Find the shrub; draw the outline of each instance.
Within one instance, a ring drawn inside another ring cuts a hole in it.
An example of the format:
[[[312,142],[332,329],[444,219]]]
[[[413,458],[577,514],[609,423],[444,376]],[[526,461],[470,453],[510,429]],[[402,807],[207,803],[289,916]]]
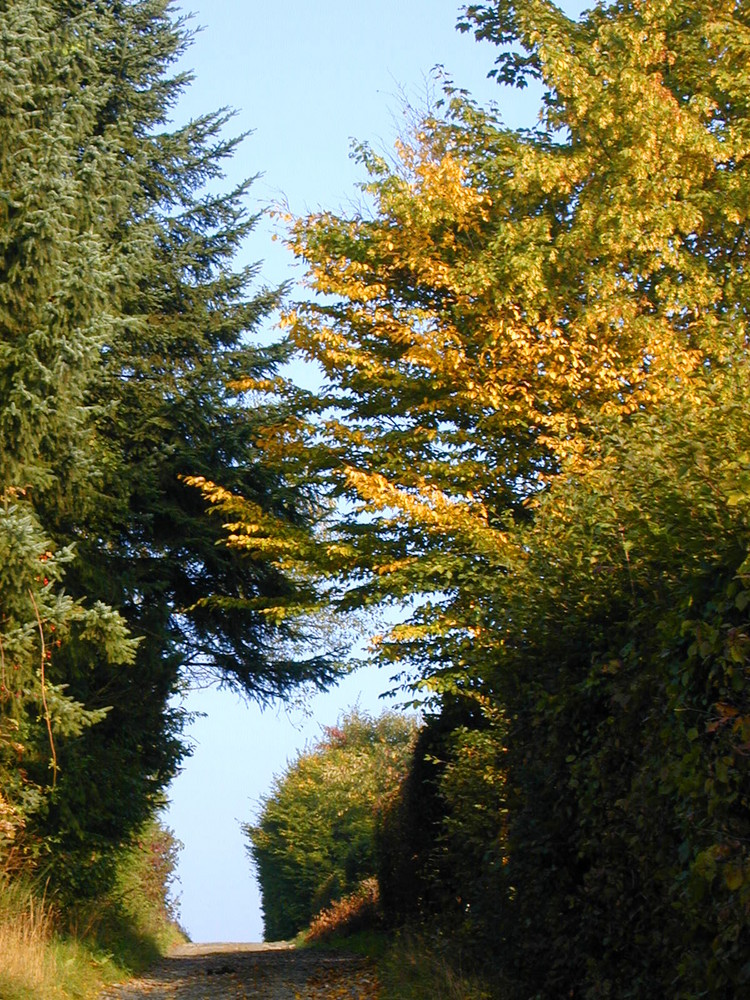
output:
[[[378,873],[386,920],[394,926],[425,922],[450,934],[456,945],[482,956],[494,950],[494,929],[509,892],[505,877],[507,816],[504,773],[505,727],[501,714],[490,720],[469,703],[456,700],[445,705],[440,715],[430,716],[417,741],[408,776],[383,807],[378,826]]]
[[[337,726],[326,728],[324,738],[312,749],[301,754],[282,777],[278,778],[270,795],[262,803],[259,821],[244,828],[250,842],[249,850],[260,880],[266,939],[291,938],[308,925],[315,914],[356,890],[362,881],[376,874],[375,827],[379,804],[397,786],[406,771],[416,732],[415,720],[393,713],[385,713],[376,721],[355,711],[344,718]]]
[[[324,940],[333,937],[346,937],[356,932],[376,927],[381,919],[379,886],[376,878],[372,877],[362,881],[355,891],[335,902],[314,917],[305,938],[306,943]]]

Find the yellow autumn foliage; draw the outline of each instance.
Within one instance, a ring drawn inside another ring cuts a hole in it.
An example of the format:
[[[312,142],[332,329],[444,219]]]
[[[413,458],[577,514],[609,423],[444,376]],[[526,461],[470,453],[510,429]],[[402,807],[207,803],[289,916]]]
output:
[[[546,1],[513,5],[514,31],[531,52],[548,98],[536,130],[507,129],[497,111],[481,109],[448,86],[441,115],[428,114],[396,142],[391,159],[362,146],[355,153],[366,170],[362,207],[348,215],[323,211],[296,219],[284,215],[289,248],[305,267],[309,299],[290,304],[280,320],[290,346],[320,369],[326,384],[316,396],[279,383],[247,385],[286,399],[286,415],[258,431],[257,446],[296,483],[313,484],[340,513],[312,541],[251,509],[227,521],[229,545],[313,572],[338,576],[343,602],[348,579],[368,601],[420,594],[447,594],[418,615],[419,629],[476,640],[476,595],[491,577],[524,560],[524,547],[507,535],[560,473],[582,475],[599,465],[602,434],[674,401],[699,403],[701,384],[745,348],[746,270],[731,263],[747,252],[748,181],[735,167],[747,157],[750,134],[717,95],[728,92],[730,72],[719,55],[734,8],[721,2],[700,3],[700,46],[693,30],[676,30],[674,7],[664,2],[596,7],[582,28]],[[213,504],[222,498],[204,487]]]

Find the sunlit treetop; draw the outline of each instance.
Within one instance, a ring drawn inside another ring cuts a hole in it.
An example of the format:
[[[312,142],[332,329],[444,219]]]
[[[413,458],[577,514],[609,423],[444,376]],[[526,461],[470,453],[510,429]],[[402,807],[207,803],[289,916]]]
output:
[[[386,158],[361,145],[355,152],[367,173],[361,208],[349,214],[322,212],[289,221],[289,247],[304,264],[311,297],[288,308],[283,320],[291,346],[325,373],[324,389],[316,395],[294,394],[294,416],[260,435],[266,453],[285,460],[288,475],[317,481],[348,504],[332,535],[339,558],[337,566],[373,598],[419,593],[443,596],[421,614],[427,634],[464,635],[483,587],[523,552],[507,533],[563,469],[584,469],[596,461],[603,431],[679,399],[699,398],[701,385],[744,357],[747,347],[747,257],[749,44],[748,13],[727,2],[600,4],[576,22],[548,2],[471,5],[464,26],[502,46],[495,71],[501,80],[519,86],[532,75],[544,92],[541,116],[535,128],[510,130],[497,109],[484,109],[448,85],[441,109],[423,117]]]

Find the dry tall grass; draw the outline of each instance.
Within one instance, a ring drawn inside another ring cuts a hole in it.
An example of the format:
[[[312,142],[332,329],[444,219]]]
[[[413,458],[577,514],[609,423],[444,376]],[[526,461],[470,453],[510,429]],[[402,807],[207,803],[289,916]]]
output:
[[[340,900],[335,901],[330,907],[323,910],[313,919],[305,936],[306,943],[322,941],[332,937],[344,937],[361,930],[379,926],[379,890],[376,878],[368,878],[361,883],[356,891]]]
[[[173,944],[185,939],[177,926],[168,891],[178,845],[171,834],[154,823],[144,827],[138,840],[120,852],[112,886],[100,897],[55,909],[31,889],[12,853],[13,836],[6,837],[4,846],[0,841],[0,1000],[90,1000],[100,994],[104,984],[123,979],[145,968]]]
[[[0,996],[12,998],[28,995],[33,997],[50,996],[49,987],[54,984],[54,962],[50,953],[51,919],[48,907],[23,886],[11,884],[7,879],[0,877]]]
[[[123,976],[123,972],[105,955],[96,954],[86,944],[71,937],[63,939],[54,930],[52,909],[25,886],[0,874],[0,1000],[66,1000],[98,997],[104,983]]]

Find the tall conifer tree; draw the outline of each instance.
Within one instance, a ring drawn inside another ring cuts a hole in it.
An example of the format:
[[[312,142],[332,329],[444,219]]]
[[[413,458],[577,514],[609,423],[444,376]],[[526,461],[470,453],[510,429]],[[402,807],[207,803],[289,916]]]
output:
[[[303,523],[304,493],[282,491],[276,472],[258,462],[253,447],[254,411],[232,382],[244,373],[271,373],[281,354],[248,346],[247,337],[279,301],[277,289],[252,294],[253,268],[233,272],[232,259],[256,220],[245,211],[246,183],[224,195],[204,192],[221,181],[223,161],[235,152],[240,140],[223,138],[230,114],[217,111],[175,129],[168,123],[190,75],[171,75],[191,36],[168,0],[6,4],[0,10],[4,106],[0,115],[3,227],[0,447],[6,502],[37,527],[24,557],[38,571],[39,552],[66,553],[65,587],[78,617],[95,601],[100,623],[85,619],[85,638],[55,646],[45,673],[93,724],[55,746],[55,786],[27,819],[27,830],[56,851],[54,870],[82,890],[92,886],[90,860],[107,853],[153,810],[181,755],[179,713],[168,706],[187,670],[207,671],[254,697],[272,698],[299,681],[325,682],[331,673],[319,658],[296,661],[288,653],[294,630],[264,613],[262,606],[292,599],[296,586],[277,570],[216,546],[222,527],[205,516],[205,502],[180,479],[192,473],[233,483],[283,518]],[[28,615],[23,626],[55,624],[48,610]],[[35,781],[46,788],[45,764]]]

